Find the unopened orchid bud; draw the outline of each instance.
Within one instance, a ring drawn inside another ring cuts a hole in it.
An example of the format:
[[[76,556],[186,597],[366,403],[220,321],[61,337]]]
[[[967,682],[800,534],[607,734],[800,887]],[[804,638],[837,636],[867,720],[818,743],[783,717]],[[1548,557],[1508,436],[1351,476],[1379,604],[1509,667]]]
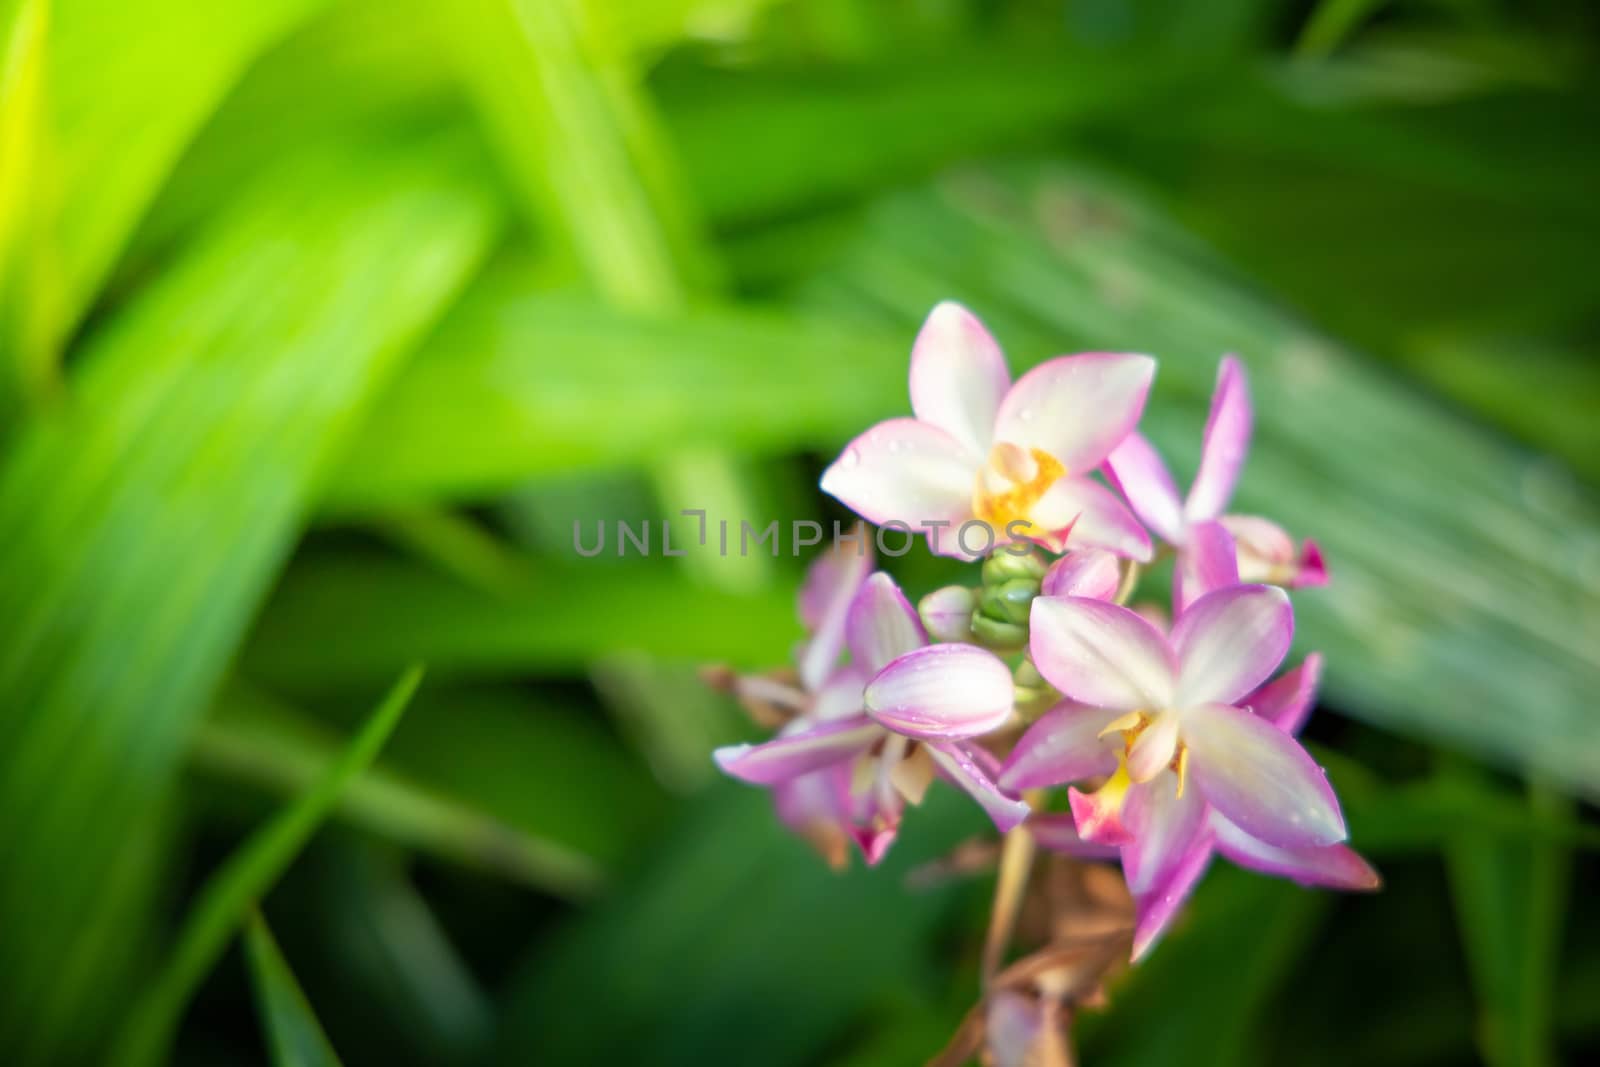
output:
[[[971,640],[971,622],[978,600],[976,590],[953,584],[923,596],[918,606],[919,617],[932,640],[939,642],[963,642]]]
[[[1029,579],[1036,585],[1044,576],[1048,569],[1047,563],[1037,551],[1030,549],[1025,552],[1016,552],[1013,547],[993,552],[984,562],[982,568],[982,576],[985,585],[999,585],[1013,579]]]
[[[1026,627],[1032,602],[1038,594],[1040,588],[1036,579],[1014,578],[1001,584],[986,586],[982,593],[979,608],[980,615],[1001,621]]]
[[[1015,651],[1025,646],[1028,641],[1028,627],[995,619],[981,613],[974,615],[971,624],[972,635],[984,646],[997,651]]]

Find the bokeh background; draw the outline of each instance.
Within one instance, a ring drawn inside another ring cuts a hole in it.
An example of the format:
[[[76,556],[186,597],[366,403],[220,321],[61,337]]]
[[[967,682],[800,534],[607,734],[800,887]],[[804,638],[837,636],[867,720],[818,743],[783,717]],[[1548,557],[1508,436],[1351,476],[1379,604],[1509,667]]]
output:
[[[1335,584],[1299,595],[1299,648],[1328,654],[1326,693],[1308,734],[1343,795],[1355,842],[1387,877],[1382,894],[1343,898],[1215,868],[1169,940],[1078,1031],[1090,1064],[1550,1064],[1600,1052],[1599,830],[1587,805],[1600,793],[1600,142],[1596,9],[1581,0],[878,0],[3,0],[0,35],[0,1050],[15,1063],[311,1063],[332,1047],[347,1064],[915,1064],[936,1052],[974,1000],[988,876],[908,890],[906,873],[984,829],[971,805],[936,792],[881,870],[836,876],[774,824],[766,796],[714,777],[708,751],[754,730],[696,679],[696,664],[780,665],[799,634],[792,603],[803,558],[577,558],[571,525],[707,510],[712,519],[845,519],[814,483],[841,443],[872,420],[904,411],[908,344],[934,301],[959,298],[990,322],[1018,370],[1061,351],[1128,348],[1161,357],[1147,429],[1188,477],[1218,356],[1237,351],[1252,374],[1259,430],[1239,502],[1325,544]],[[372,709],[413,661],[428,676],[375,759],[400,703]],[[916,553],[892,568],[918,594],[952,576]]]

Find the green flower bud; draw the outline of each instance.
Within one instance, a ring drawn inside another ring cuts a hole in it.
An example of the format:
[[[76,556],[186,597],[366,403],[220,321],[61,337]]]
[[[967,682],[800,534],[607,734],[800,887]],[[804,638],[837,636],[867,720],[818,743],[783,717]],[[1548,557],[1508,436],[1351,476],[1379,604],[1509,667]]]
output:
[[[1048,563],[1037,551],[1031,548],[1022,553],[1013,552],[1019,546],[1013,545],[995,550],[981,565],[984,585],[1000,585],[1012,579],[1031,579],[1036,586],[1048,571]]]
[[[1039,581],[1025,578],[1015,578],[997,585],[987,586],[983,591],[980,603],[980,614],[989,618],[1026,627],[1029,619],[1031,604],[1039,591]]]
[[[973,617],[971,625],[972,635],[982,645],[996,651],[1015,651],[1025,646],[1028,640],[1028,627],[994,619],[980,613]]]

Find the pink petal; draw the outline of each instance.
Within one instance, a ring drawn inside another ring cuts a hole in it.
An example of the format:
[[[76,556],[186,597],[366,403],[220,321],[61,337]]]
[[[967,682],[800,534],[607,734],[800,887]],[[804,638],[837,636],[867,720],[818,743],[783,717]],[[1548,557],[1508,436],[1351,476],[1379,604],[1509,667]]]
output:
[[[1174,685],[1174,660],[1165,638],[1147,621],[1125,608],[1097,600],[1073,597],[1038,597],[1032,603],[1030,649],[1032,658],[1041,675],[1065,696],[1079,702],[1124,710],[1170,708]]]
[[[995,427],[995,440],[1040,449],[1059,460],[1071,474],[1085,474],[1098,466],[1138,423],[1155,370],[1155,360],[1143,355],[1100,353],[1086,353],[1054,358],[1034,368],[1017,381],[1002,400]]]
[[[850,606],[846,622],[846,639],[854,663],[870,675],[875,674],[898,656],[928,644],[928,639],[918,615],[890,576],[882,571],[870,576],[860,588]]]
[[[1323,659],[1320,653],[1312,653],[1296,668],[1259,688],[1242,702],[1259,716],[1265,719],[1287,734],[1297,735],[1313,707],[1317,688],[1321,678]]]
[[[1136,431],[1131,433],[1112,451],[1103,468],[1114,486],[1125,496],[1139,518],[1167,542],[1181,545],[1185,540],[1185,525],[1180,498],[1170,474],[1154,446],[1141,434]]]
[[[1087,794],[1074,787],[1068,789],[1069,804],[1078,833],[1085,841],[1108,846],[1125,846],[1133,840],[1122,820],[1123,793],[1104,788]]]
[[[1236,358],[1228,355],[1221,362],[1204,437],[1200,466],[1185,504],[1185,513],[1190,522],[1214,519],[1221,515],[1231,497],[1247,452],[1251,435],[1253,416],[1246,380],[1241,366]]]
[[[1032,724],[1017,742],[1000,770],[999,783],[1005,789],[1016,791],[1057,785],[1112,773],[1116,768],[1116,759],[1110,743],[1099,735],[1102,729],[1122,713],[1117,710],[1064,702],[1058,704]]]
[[[1027,803],[1002,791],[984,771],[972,748],[955,742],[929,742],[925,748],[940,770],[953,782],[974,798],[991,818],[998,830],[1005,832],[1022,823],[1032,811]]]
[[[838,662],[845,640],[845,621],[854,596],[871,571],[873,562],[870,537],[858,529],[858,539],[848,547],[841,543],[817,558],[808,569],[799,600],[801,618],[811,635],[798,654],[798,669],[802,685],[809,692],[819,687]]]
[[[864,702],[869,714],[883,727],[913,738],[944,740],[977,736],[995,730],[1011,716],[1014,698],[1012,673],[999,658],[987,650],[964,644],[941,644],[915,650],[893,660],[867,685]]]
[[[1285,657],[1293,637],[1293,613],[1286,593],[1275,586],[1247,585],[1218,590],[1196,600],[1177,618],[1170,640],[1178,661],[1177,701],[1182,706],[1206,703],[1235,703],[1271,675]]]
[[[1050,567],[1041,582],[1040,595],[1059,597],[1081,597],[1108,601],[1114,598],[1121,582],[1121,572],[1117,557],[1107,550],[1085,547],[1069,552]]]
[[[1136,921],[1132,952],[1132,962],[1138,962],[1153,948],[1170,925],[1207,868],[1213,854],[1213,848],[1208,836],[1201,834],[1173,866],[1168,876],[1145,893],[1136,897]]]
[[[851,823],[849,789],[851,769],[847,760],[776,785],[771,789],[778,818],[794,833],[810,844],[833,866],[842,867],[847,859],[849,841],[855,837]]]
[[[918,419],[941,429],[966,446],[977,461],[989,451],[997,412],[1011,379],[999,346],[975,315],[957,303],[944,301],[933,309],[918,335],[912,351],[910,374],[910,392],[913,411]]]
[[[1251,836],[1219,814],[1212,812],[1210,822],[1217,850],[1234,863],[1247,868],[1290,879],[1304,885],[1349,890],[1376,890],[1382,882],[1378,873],[1355,851],[1344,845],[1333,845],[1290,848],[1270,845]]]
[[[1324,772],[1296,741],[1259,716],[1222,704],[1205,704],[1184,711],[1183,739],[1189,750],[1188,777],[1214,808],[1250,835],[1274,846],[1297,847],[1335,844],[1346,838],[1345,823]]]
[[[819,487],[871,522],[881,525],[895,520],[921,533],[924,523],[944,521],[955,528],[971,516],[972,493],[979,466],[960,442],[935,426],[909,418],[896,418],[874,425],[849,444],[822,476]],[[941,540],[953,543],[952,536]]]
[[[1180,715],[1174,711],[1166,711],[1156,715],[1139,735],[1128,752],[1127,766],[1130,779],[1136,783],[1147,782],[1165,770],[1175,756],[1179,733]]]
[[[1124,803],[1122,822],[1133,840],[1122,848],[1123,869],[1130,891],[1137,895],[1147,892],[1169,877],[1204,830],[1207,807],[1193,789],[1185,789],[1183,796],[1178,796],[1178,776],[1169,770],[1147,784],[1130,787]]]
[[[1119,850],[1114,846],[1099,844],[1083,839],[1077,829],[1075,819],[1070,813],[1034,813],[1027,822],[1028,828],[1038,845],[1051,851],[1086,859],[1107,859],[1116,857]]]
[[[1227,515],[1220,520],[1234,537],[1238,547],[1238,561],[1242,580],[1249,582],[1269,582],[1295,588],[1327,585],[1328,575],[1320,547],[1309,539],[1298,549],[1292,536],[1278,524],[1257,516]]]
[[[1308,538],[1303,543],[1298,563],[1297,573],[1289,585],[1295,588],[1313,588],[1327,585],[1330,578],[1320,546],[1316,541]]]
[[[863,693],[866,683],[870,676],[857,664],[848,664],[833,673],[813,697],[807,719],[817,723],[828,722],[861,714],[864,710]]]
[[[1033,538],[1054,551],[1060,551],[1064,546],[1101,548],[1146,563],[1152,558],[1152,547],[1147,533],[1130,510],[1107,488],[1085,477],[1068,477],[1057,480],[1033,506],[1026,517],[1034,524]]]
[[[1188,541],[1179,552],[1177,566],[1174,573],[1174,607],[1180,612],[1193,602],[1209,593],[1240,584],[1234,539],[1220,523],[1208,520],[1191,526]]]
[[[774,785],[851,757],[866,749],[883,736],[883,729],[864,715],[814,726],[759,745],[736,745],[719,748],[712,754],[718,765],[728,775],[759,785]]]

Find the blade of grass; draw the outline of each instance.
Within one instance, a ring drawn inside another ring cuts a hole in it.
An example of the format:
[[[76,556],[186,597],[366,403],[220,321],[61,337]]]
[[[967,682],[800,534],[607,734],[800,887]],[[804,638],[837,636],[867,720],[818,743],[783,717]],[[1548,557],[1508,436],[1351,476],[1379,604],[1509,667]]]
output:
[[[1458,830],[1444,850],[1460,930],[1481,1012],[1477,1040],[1486,1062],[1496,1067],[1548,1067],[1559,1062],[1555,1031],[1554,1007],[1571,863],[1571,848],[1563,843],[1494,834],[1472,823],[1473,830]],[[1533,786],[1520,806],[1531,815],[1560,815],[1571,804]],[[1455,760],[1446,772],[1471,784],[1478,776]]]
[[[339,1067],[339,1060],[259,910],[251,908],[245,931],[245,946],[258,1009],[275,1067]]]
[[[135,1067],[160,1062],[194,992],[219,958],[254,904],[266,895],[332,811],[349,783],[371,764],[396,726],[422,678],[422,667],[413,665],[401,676],[345,750],[313,787],[245,841],[203,885],[167,960],[147,990],[133,1003],[113,1058],[118,1067]]]
[[[534,889],[565,896],[583,896],[596,890],[602,873],[593,859],[558,842],[547,840],[382,765],[365,768],[350,784],[339,801],[338,816],[399,844],[477,869],[492,871]],[[212,714],[197,734],[191,756],[192,765],[209,775],[295,797],[323,778],[343,747],[331,731],[243,686],[234,683],[224,692]]]

